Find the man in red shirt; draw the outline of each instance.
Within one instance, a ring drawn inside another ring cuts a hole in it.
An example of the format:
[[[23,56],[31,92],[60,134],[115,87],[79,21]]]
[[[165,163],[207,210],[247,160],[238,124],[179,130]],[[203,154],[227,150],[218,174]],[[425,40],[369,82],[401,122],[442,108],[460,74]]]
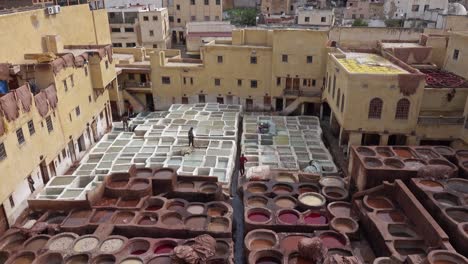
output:
[[[240,172],[242,176],[244,175],[245,171],[245,164],[248,160],[247,159],[244,155],[245,154],[241,154],[240,161],[239,159],[240,167]]]

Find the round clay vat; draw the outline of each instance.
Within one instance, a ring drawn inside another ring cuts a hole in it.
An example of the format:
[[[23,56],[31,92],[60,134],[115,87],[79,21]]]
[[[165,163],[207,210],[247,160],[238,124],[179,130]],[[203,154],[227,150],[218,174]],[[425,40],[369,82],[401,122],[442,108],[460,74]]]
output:
[[[268,201],[268,199],[262,196],[256,195],[254,196],[250,196],[247,200],[247,206],[250,207],[262,207],[267,205]]]
[[[320,188],[318,186],[311,184],[302,184],[298,186],[298,193],[301,194],[309,192],[313,192],[318,193],[320,192]]]
[[[387,158],[395,156],[395,155],[389,147],[377,147],[376,150],[378,154],[382,157]]]
[[[136,239],[130,239],[125,249],[127,255],[142,255],[146,253],[150,248],[150,242],[147,240],[139,238],[134,238]]]
[[[409,170],[416,170],[416,171],[423,167],[427,165],[428,164],[424,161],[419,159],[405,159],[404,162],[405,168]]]
[[[131,223],[135,216],[135,213],[130,211],[118,211],[114,214],[112,222],[115,224],[120,225],[127,225]]]
[[[318,180],[322,177],[318,174],[308,173],[299,173],[299,182],[304,183],[309,182],[314,183],[318,182]]]
[[[414,238],[418,237],[417,233],[406,224],[390,224],[386,227],[388,227],[388,231],[390,235],[391,235],[395,238]]]
[[[158,256],[154,258],[153,258],[146,263],[150,264],[171,264],[172,262],[171,257],[169,256]]]
[[[0,249],[5,251],[10,250],[10,251],[15,250],[21,247],[22,247],[22,245],[27,239],[27,237],[21,233],[19,232],[14,232],[3,238],[1,242],[0,243]]]
[[[33,252],[27,251],[23,251],[12,256],[4,263],[7,264],[29,264],[33,263],[36,257],[35,253]]]
[[[90,235],[91,236],[83,236],[76,239],[73,246],[73,250],[76,252],[87,252],[92,251],[95,249],[96,249],[100,242],[98,238]]]
[[[353,253],[350,251],[346,249],[342,248],[331,248],[333,249],[329,249],[327,253],[328,256],[335,255],[343,256],[347,257],[349,256],[353,256]]]
[[[308,238],[308,236],[304,235],[291,234],[284,237],[282,238],[280,242],[280,248],[286,253],[298,251],[298,245],[299,241],[305,238]]]
[[[161,222],[166,225],[169,226],[177,225],[181,225],[183,224],[182,217],[179,213],[173,212],[168,212],[170,213],[163,214],[161,217]]]
[[[332,229],[338,232],[343,233],[349,236],[350,235],[354,235],[358,232],[359,226],[359,225],[354,219],[350,218],[339,217],[335,217],[335,218],[331,220],[330,225]]]
[[[164,207],[165,200],[155,197],[151,197],[146,200],[144,210],[147,211],[157,211]]]
[[[333,202],[328,204],[327,209],[328,214],[332,217],[330,218],[339,217],[355,217],[353,213],[352,212],[352,206],[351,204],[347,202],[337,201],[338,202]]]
[[[32,237],[25,242],[24,241],[23,248],[23,249],[37,253],[40,250],[44,248],[50,238],[50,236],[46,235],[40,235]]]
[[[336,187],[345,188],[346,184],[345,180],[343,178],[334,176],[324,176],[326,177],[322,177],[319,182],[322,187]]]
[[[463,223],[459,225],[458,224],[458,229],[460,233],[464,235],[466,238],[468,235],[468,222],[464,222],[466,223]]]
[[[101,223],[108,222],[112,217],[114,213],[114,211],[112,210],[95,210],[90,220],[90,223]]]
[[[328,200],[326,201],[341,201],[347,199],[349,194],[347,190],[343,188],[339,187],[324,187],[322,188],[322,192],[323,196]]]
[[[86,225],[92,213],[92,211],[91,210],[83,209],[79,209],[77,210],[73,210],[65,220],[63,223],[63,226],[74,226],[72,227]]]
[[[166,203],[166,209],[172,211],[174,211],[185,210],[187,203],[186,201],[178,200],[171,200],[167,202]]]
[[[381,196],[372,196],[366,195],[363,200],[364,206],[369,210],[383,210],[394,209],[394,206],[392,202],[388,198]]]
[[[294,252],[290,254],[289,253],[288,259],[286,264],[290,264],[305,263],[309,263],[309,261],[301,257],[298,252]]]
[[[468,263],[468,259],[459,254],[455,252],[448,251],[442,250],[436,250],[432,251],[428,254],[427,259],[430,264],[451,264]]]
[[[284,173],[280,172],[275,178],[277,182],[280,182],[293,183],[297,182],[297,180],[294,176],[294,175],[288,173]]]
[[[194,216],[190,216],[185,219],[185,223],[186,228],[193,229],[197,230],[204,229],[208,218],[206,215],[192,215]]]
[[[330,248],[341,248],[347,245],[348,240],[346,236],[346,235],[332,231],[326,231],[319,235],[319,237],[322,241],[322,243],[325,247]]]
[[[207,226],[208,231],[217,232],[224,232],[229,231],[230,222],[228,218],[222,217],[217,217],[213,218],[213,216]]]
[[[442,192],[444,189],[444,185],[441,183],[436,181],[423,179],[419,181],[418,180],[417,185],[426,191],[435,192]]]
[[[152,177],[153,176],[153,172],[152,169],[148,168],[137,168],[135,172],[135,177],[148,178]]]
[[[177,246],[177,242],[176,242],[172,240],[159,240],[161,241],[156,242],[153,247],[153,253],[156,255],[160,255],[171,254],[173,253],[173,249]]]
[[[109,254],[117,252],[122,248],[127,240],[125,237],[117,236],[110,236],[103,241],[99,247],[99,251],[104,253]]]
[[[381,257],[374,259],[373,264],[394,264],[394,261],[389,257]]]
[[[91,264],[112,264],[116,263],[116,257],[113,255],[107,254],[103,254],[105,255],[99,255],[92,259]]]
[[[190,203],[187,207],[187,212],[194,215],[198,215],[204,213],[205,211],[205,207],[203,203]]]
[[[458,150],[457,152],[456,150],[456,155],[461,158],[464,159],[468,159],[468,150]]]
[[[273,201],[276,206],[280,208],[292,208],[296,207],[297,203],[297,201],[294,197],[287,195],[283,195],[281,196],[277,196]]]
[[[213,257],[206,261],[206,264],[224,264],[226,263],[226,259],[224,258],[217,257]]]
[[[135,191],[144,191],[150,188],[151,186],[150,180],[148,179],[135,178],[131,180],[129,185],[129,189]]]
[[[90,259],[90,255],[86,254],[78,254],[76,255],[72,255],[66,258],[64,262],[66,264],[84,264],[88,263]]]
[[[264,250],[253,252],[249,254],[249,262],[247,263],[258,264],[282,264],[283,262],[283,255],[280,251],[274,250],[268,249],[270,250]]]
[[[245,248],[249,251],[255,251],[259,250],[270,249],[277,246],[279,241],[279,239],[276,233],[270,230],[262,229],[258,229],[250,232],[245,236],[244,242]]]
[[[7,251],[0,251],[0,263],[4,263],[6,262],[10,255]]]
[[[37,264],[61,264],[65,261],[63,261],[63,257],[61,253],[53,252],[48,252],[36,258],[36,260],[32,263]],[[5,262],[0,262],[0,263],[4,263]]]
[[[138,225],[147,226],[156,225],[158,222],[158,214],[154,213],[141,213],[138,217],[136,221],[136,222]]]
[[[255,194],[263,194],[268,191],[266,190],[268,189],[266,185],[262,183],[255,182],[248,184],[247,188],[246,188],[248,192]]]
[[[451,219],[457,223],[467,222],[468,220],[468,208],[460,207],[453,207],[451,208],[447,208],[446,207],[445,212],[450,218]]]
[[[370,148],[366,147],[357,147],[356,149],[357,153],[361,155],[362,156],[370,157],[372,156],[376,156],[376,155],[375,151]]]
[[[457,170],[458,169],[455,165],[450,162],[446,160],[438,159],[432,159],[428,161],[428,164],[431,165],[442,165],[447,166],[453,169],[453,170]]]
[[[177,187],[179,191],[185,191],[187,192],[190,191],[194,191],[194,187],[195,187],[194,183],[190,181],[179,181]]]
[[[62,224],[63,220],[66,218],[67,214],[62,212],[52,212],[54,213],[49,213],[47,216],[46,222],[49,224]]]
[[[395,169],[401,169],[405,167],[405,164],[401,161],[399,159],[391,158],[386,158],[384,161],[384,165],[390,168]]]
[[[293,187],[287,184],[277,184],[272,187],[272,192],[276,194],[277,195],[282,195],[289,194],[293,191]]]
[[[443,192],[441,193],[437,193],[433,194],[433,198],[441,205],[445,207],[452,207],[461,205],[459,198],[457,196],[450,193]]]
[[[299,222],[300,216],[299,212],[295,210],[289,209],[283,209],[278,211],[277,212],[277,222],[281,224],[288,225],[295,225]]]
[[[229,208],[224,204],[220,202],[212,202],[207,205],[207,214],[212,217],[224,216],[229,213]]]
[[[78,236],[79,235],[77,235],[73,233],[61,233],[50,238],[47,244],[46,243],[46,248],[47,248],[52,251],[65,251],[71,248],[73,244],[73,243]]]
[[[372,168],[378,168],[383,166],[383,162],[376,158],[367,157],[365,158],[364,159],[364,163],[365,167]]]
[[[406,221],[406,217],[401,211],[397,210],[384,210],[377,212],[376,216],[381,220],[386,223],[402,223]]]
[[[124,189],[128,184],[130,175],[123,173],[118,173],[116,174],[111,174],[107,183],[106,182],[106,187],[110,189]]]
[[[448,180],[447,181],[447,188],[453,191],[466,195],[468,195],[468,180],[466,179],[457,178],[453,178]]]
[[[219,188],[219,186],[215,183],[210,182],[206,182],[201,185],[199,190],[200,190],[201,193],[212,194],[217,192]]]
[[[94,206],[97,207],[115,207],[117,203],[118,199],[118,198],[103,197],[97,201]]]
[[[264,224],[269,223],[272,219],[270,210],[266,208],[252,208],[248,210],[247,210],[245,214],[246,215],[246,219],[251,222],[257,224]]]
[[[302,208],[307,209],[315,209],[323,207],[325,205],[326,201],[325,197],[318,193],[314,193],[310,192],[312,193],[304,193],[298,196],[298,203]]]
[[[444,146],[436,146],[432,148],[436,151],[436,152],[445,157],[451,156],[455,155],[455,151],[452,148]]]
[[[119,263],[121,264],[142,264],[144,263],[143,260],[137,257],[128,257],[130,258],[126,258]]]
[[[216,249],[215,247],[216,253],[215,251],[215,256],[220,257],[226,256],[225,257],[229,256],[230,252],[230,245],[227,243],[223,241],[217,241],[216,244]]]
[[[118,207],[131,208],[136,208],[140,202],[141,199],[139,198],[120,198],[117,204]]]
[[[303,214],[303,220],[305,224],[310,225],[325,225],[328,223],[328,219],[324,213],[315,211],[308,211],[304,213]]]
[[[175,175],[175,171],[173,169],[169,168],[160,168],[162,169],[158,169],[154,172],[153,177],[157,179],[170,179]]]

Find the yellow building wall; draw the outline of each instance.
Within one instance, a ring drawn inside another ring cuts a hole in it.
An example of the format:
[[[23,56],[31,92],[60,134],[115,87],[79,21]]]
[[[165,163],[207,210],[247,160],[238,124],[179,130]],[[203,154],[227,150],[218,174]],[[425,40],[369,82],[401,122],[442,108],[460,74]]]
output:
[[[209,16],[209,21],[215,21],[217,16],[221,22],[223,9],[222,4],[223,1],[221,0],[219,5],[216,5],[216,0],[209,0],[209,5],[205,5],[203,0],[195,0],[195,5],[191,5],[189,0],[175,0],[171,1],[173,5],[168,5],[168,0],[163,0],[163,6],[168,8],[169,16],[173,16],[175,22],[170,22],[171,29],[178,27],[185,28],[186,23],[193,21],[190,17],[195,16],[196,18],[194,21],[198,22],[205,21],[205,16]],[[177,11],[177,5],[180,7]],[[180,22],[177,20],[180,19]]]
[[[456,93],[451,101],[449,101],[447,95],[453,90],[446,88],[425,88],[421,108],[421,116],[437,116],[441,115],[446,116],[462,116],[465,110],[465,105],[467,101],[468,89],[463,88],[459,89],[456,89]]]
[[[24,60],[24,53],[41,53],[46,51],[46,47],[42,43],[42,37],[46,35],[60,35],[63,43],[67,45],[111,44],[109,29],[108,31],[107,13],[102,10],[91,11],[88,5],[75,5],[73,6],[62,7],[61,12],[55,15],[46,15],[44,9],[22,12],[8,14],[0,16],[0,28],[2,28],[2,38],[0,38],[0,46],[10,48],[4,48],[0,49],[0,57],[3,62],[20,62]],[[95,25],[99,28],[101,30],[95,31]]]
[[[467,45],[468,41],[468,33],[452,33],[449,40],[445,61],[444,69],[451,72],[455,73],[463,77],[468,79],[468,49]],[[454,59],[454,51],[459,49],[459,54],[458,59]]]

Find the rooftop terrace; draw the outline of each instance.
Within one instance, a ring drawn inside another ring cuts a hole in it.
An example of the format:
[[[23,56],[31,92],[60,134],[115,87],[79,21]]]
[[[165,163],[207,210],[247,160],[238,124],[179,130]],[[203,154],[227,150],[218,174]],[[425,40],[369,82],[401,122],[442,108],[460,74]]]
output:
[[[349,72],[355,74],[400,74],[407,73],[407,71],[399,67],[388,60],[378,55],[370,53],[345,52],[345,58],[337,58],[337,61]]]

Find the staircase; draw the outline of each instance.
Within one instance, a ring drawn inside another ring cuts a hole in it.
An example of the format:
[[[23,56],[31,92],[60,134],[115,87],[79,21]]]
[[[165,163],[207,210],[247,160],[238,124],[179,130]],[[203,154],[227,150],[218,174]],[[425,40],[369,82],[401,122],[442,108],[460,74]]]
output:
[[[297,97],[292,103],[285,108],[283,110],[281,114],[285,116],[292,114],[292,113],[306,101],[306,98],[304,97]]]
[[[137,97],[126,90],[123,90],[123,94],[124,100],[128,100],[133,107],[135,112],[143,112],[146,108],[145,104]]]

